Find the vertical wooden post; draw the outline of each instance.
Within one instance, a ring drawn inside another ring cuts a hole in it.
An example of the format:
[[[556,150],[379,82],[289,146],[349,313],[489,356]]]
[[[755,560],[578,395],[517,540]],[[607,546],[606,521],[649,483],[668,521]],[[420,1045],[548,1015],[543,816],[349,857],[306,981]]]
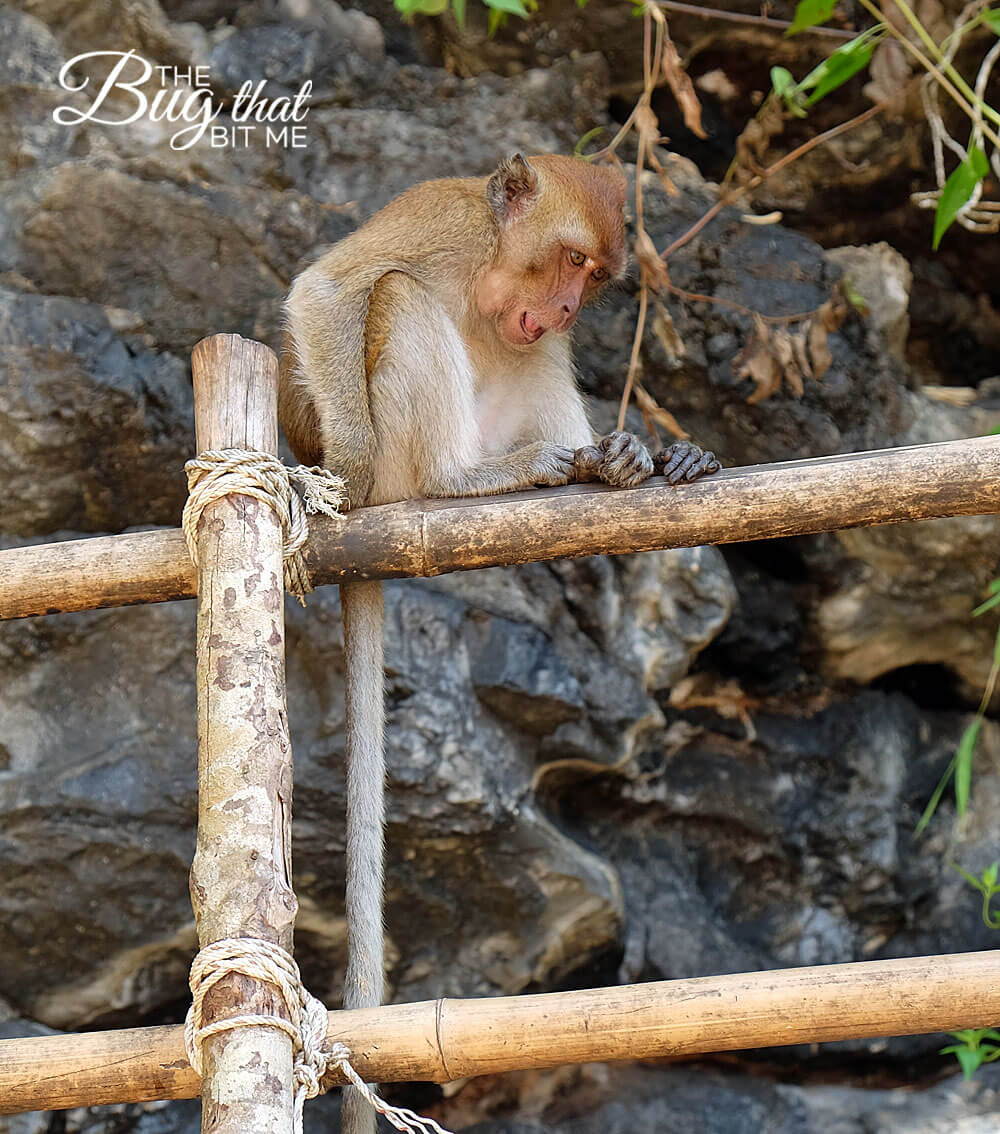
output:
[[[201,946],[229,937],[258,937],[291,950],[296,901],[291,882],[291,815],[292,771],[285,702],[282,537],[278,517],[267,505],[247,496],[231,495],[206,507],[198,529],[198,595],[197,662],[199,805],[197,848],[190,876],[191,897]],[[202,1132],[217,1134],[291,1134],[293,1121],[292,1047],[289,1036],[277,1028],[252,1026],[225,1031],[205,1039]],[[239,447],[277,453],[277,358],[266,346],[234,335],[215,335],[196,344],[193,361],[197,449]],[[203,1009],[203,1024],[237,1015],[286,1013],[275,986],[231,973],[208,992]]]

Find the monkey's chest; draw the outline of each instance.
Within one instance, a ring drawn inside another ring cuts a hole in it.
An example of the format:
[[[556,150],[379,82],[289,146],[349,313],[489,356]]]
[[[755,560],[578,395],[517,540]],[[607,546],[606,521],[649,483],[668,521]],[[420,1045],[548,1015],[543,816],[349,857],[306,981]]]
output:
[[[516,391],[504,390],[497,386],[489,386],[477,392],[475,399],[475,423],[484,455],[491,456],[509,452],[525,434],[526,426],[526,410],[523,400],[517,396]]]

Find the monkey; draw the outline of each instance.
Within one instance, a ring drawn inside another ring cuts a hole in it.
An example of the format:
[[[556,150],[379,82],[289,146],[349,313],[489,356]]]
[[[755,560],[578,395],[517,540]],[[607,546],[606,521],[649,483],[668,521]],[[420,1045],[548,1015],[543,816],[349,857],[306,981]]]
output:
[[[348,508],[422,497],[489,495],[585,480],[631,488],[659,470],[674,484],[720,469],[713,455],[683,441],[652,457],[637,436],[619,430],[595,441],[575,379],[569,333],[581,309],[625,271],[624,177],[618,169],[563,156],[513,154],[488,177],[422,182],[403,193],[301,273],[293,283],[285,304],[286,326],[279,381],[279,416],[292,450],[304,464],[321,464],[344,478]],[[341,584],[346,674],[348,964],[344,1008],[376,1006],[383,996],[382,916],[384,795],[384,717],[381,584],[376,581]],[[344,1096],[344,1130],[356,1134],[374,1130],[374,1118],[349,1087]]]

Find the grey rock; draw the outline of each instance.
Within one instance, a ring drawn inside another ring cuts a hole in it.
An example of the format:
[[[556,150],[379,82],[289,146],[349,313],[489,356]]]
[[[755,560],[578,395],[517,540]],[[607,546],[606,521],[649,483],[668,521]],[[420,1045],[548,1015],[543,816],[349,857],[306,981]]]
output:
[[[47,26],[61,45],[67,59],[91,51],[125,52],[132,49],[152,62],[184,68],[206,64],[208,39],[203,28],[193,23],[174,23],[168,20],[157,0],[104,0],[100,3],[91,3],[87,0],[17,0],[9,6],[27,12]],[[81,70],[95,81],[104,79],[114,62],[110,57],[99,57],[80,63]]]
[[[527,1120],[505,1119],[483,1122],[471,1128],[478,1134],[543,1134],[567,1131],[577,1132],[683,1134],[696,1129],[711,1134],[941,1134],[952,1131],[986,1134],[994,1129],[1000,1077],[992,1067],[969,1085],[955,1077],[925,1090],[907,1091],[783,1084],[705,1068],[619,1068],[598,1065],[568,1073],[551,1072],[540,1076],[531,1084],[531,1101],[544,1107],[542,1113]]]
[[[841,328],[827,336],[833,364],[819,380],[807,379],[801,400],[788,387],[755,405],[746,402],[754,387],[750,379],[736,377],[734,360],[753,329],[749,315],[727,306],[663,297],[684,347],[683,356],[667,353],[648,321],[642,356],[643,384],[659,403],[672,412],[697,443],[716,452],[725,465],[759,463],[883,446],[904,433],[911,423],[911,406],[902,398],[906,379],[899,362],[872,340],[858,313],[850,312]],[[679,287],[774,317],[813,312],[831,298],[842,271],[817,244],[785,227],[746,225],[736,209],[726,209],[670,258],[671,279]],[[608,304],[587,313],[577,338],[584,385],[591,393],[609,399],[621,386],[622,361],[616,346],[631,336],[632,314],[628,306]],[[665,166],[681,192],[677,198],[667,198],[649,174],[645,226],[659,249],[683,235],[715,200],[707,185],[689,162],[664,155]]]
[[[64,61],[57,41],[43,22],[31,15],[5,7],[0,12],[0,80],[3,85],[15,84],[36,85],[51,83]]]
[[[278,342],[278,307],[304,251],[318,242],[335,240],[346,231],[345,219],[297,193],[191,185],[186,191],[167,183],[155,183],[109,169],[97,170],[84,164],[68,163],[38,176],[17,179],[0,203],[0,234],[8,238],[0,255],[0,269],[17,272],[40,291],[73,295],[140,311],[159,344],[187,353],[200,338],[223,330]]]
[[[358,201],[364,218],[417,181],[443,177],[486,175],[509,153],[570,152],[578,138],[606,116],[607,71],[599,55],[583,55],[548,69],[529,71],[506,83],[494,75],[467,81],[427,67],[386,65],[378,85],[360,90],[347,106],[314,107],[308,118],[309,148],[285,154],[286,174],[317,200],[336,204]]]
[[[621,978],[632,981],[990,948],[994,938],[976,913],[977,896],[948,865],[943,852],[954,817],[949,792],[926,840],[912,834],[921,810],[950,759],[968,716],[920,713],[901,695],[863,693],[804,716],[754,712],[755,739],[733,738],[722,719],[708,712],[689,721],[688,730],[649,735],[635,763],[597,777],[592,766],[543,768],[537,779],[539,794],[570,834],[595,847],[618,869],[625,897],[625,944]],[[992,725],[983,735],[976,770],[976,801],[971,815],[955,832],[957,860],[976,875],[1000,854],[1000,840],[988,821],[1000,784],[990,762],[1000,737]],[[856,1042],[842,1049],[902,1057],[941,1045],[933,1039]]]
[[[181,466],[193,450],[191,388],[185,365],[171,355],[154,353],[138,336],[116,335],[105,309],[83,301],[24,294],[0,287],[0,472],[6,488],[0,531],[25,536],[66,528],[82,531],[108,531],[134,524],[177,524],[186,492]]]
[[[903,359],[909,331],[909,303],[913,272],[905,258],[885,242],[859,247],[852,246],[830,249],[826,255],[843,269],[845,279],[864,301],[866,309],[865,317],[872,331],[882,336],[887,347],[898,359]]]

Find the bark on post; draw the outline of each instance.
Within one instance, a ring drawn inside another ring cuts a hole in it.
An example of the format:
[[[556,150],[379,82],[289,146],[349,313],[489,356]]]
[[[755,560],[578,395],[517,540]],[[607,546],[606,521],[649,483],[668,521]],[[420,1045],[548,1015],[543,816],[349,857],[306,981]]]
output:
[[[247,496],[231,495],[206,507],[198,529],[198,612],[197,651],[199,806],[197,849],[189,880],[200,945],[229,937],[258,937],[291,950],[296,901],[291,882],[291,810],[292,772],[285,703],[282,537],[278,516],[265,504]],[[293,1129],[292,1045],[289,1036],[275,1027],[236,1028],[208,1038],[203,1047],[202,1131],[217,1134],[285,1134]],[[197,449],[239,447],[277,453],[277,359],[267,347],[236,335],[217,335],[199,342],[193,354]],[[210,990],[204,1003],[203,1024],[234,1015],[286,1013],[276,987],[231,973]]]

